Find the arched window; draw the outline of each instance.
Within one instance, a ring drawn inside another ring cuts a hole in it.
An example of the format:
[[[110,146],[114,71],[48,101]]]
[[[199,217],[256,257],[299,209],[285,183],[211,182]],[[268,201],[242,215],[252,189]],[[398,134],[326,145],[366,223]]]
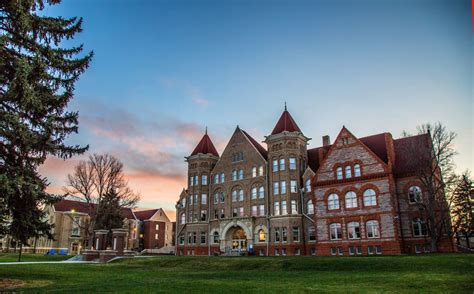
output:
[[[219,234],[216,230],[213,234],[213,243],[219,243]]]
[[[258,176],[259,174],[259,176],[263,176],[263,166],[259,166]]]
[[[243,169],[240,169],[239,172],[239,180],[242,180],[244,177],[244,173]]]
[[[348,234],[348,238],[351,239],[360,239],[360,227],[359,222],[351,222],[347,224]]]
[[[333,240],[338,240],[342,239],[342,228],[340,223],[334,223],[330,224],[330,239]]]
[[[368,189],[363,192],[364,201],[364,206],[373,206],[377,205],[376,193],[375,192],[373,189]]]
[[[180,216],[181,221],[180,222],[181,224],[185,224],[186,220],[185,212],[184,214],[183,212]]]
[[[352,177],[352,173],[351,166],[346,166],[345,169],[345,176],[346,178],[350,178]]]
[[[237,172],[238,171],[234,170],[232,172],[232,181],[236,181],[237,179]]]
[[[336,170],[336,175],[338,180],[344,179],[343,178],[343,172],[342,167],[338,167]]]
[[[259,198],[264,198],[265,194],[265,191],[263,186],[262,185],[259,189]]]
[[[309,179],[305,182],[305,186],[306,192],[311,192],[311,180]]]
[[[214,183],[217,184],[219,183],[219,175],[217,174],[215,175],[214,176]]]
[[[354,176],[356,177],[360,177],[361,175],[361,171],[360,166],[359,164],[355,164],[354,167]]]
[[[422,199],[422,192],[420,187],[416,186],[411,186],[409,189],[408,193],[409,197],[409,202],[412,203],[416,203],[421,201]]]
[[[219,193],[217,192],[215,193],[214,194],[214,204],[217,204],[219,201]]]
[[[357,206],[357,197],[355,192],[351,191],[350,191],[345,194],[345,207],[348,208],[356,208]]]
[[[257,197],[257,188],[255,187],[251,189],[251,197],[252,199],[256,199]]]
[[[333,193],[328,196],[328,209],[330,210],[339,209],[339,199],[337,194]]]
[[[266,240],[266,235],[264,230],[262,229],[261,228],[258,232],[258,238],[259,242],[265,242]]]
[[[237,192],[238,194],[237,190],[233,190],[232,193],[232,202],[236,202],[237,200]]]
[[[244,199],[244,192],[241,188],[239,191],[239,201],[243,201]]]
[[[377,220],[370,220],[372,221],[367,221],[366,224],[367,238],[378,238],[380,237],[379,224]]]
[[[221,173],[220,176],[220,182],[223,183],[224,183],[225,178],[224,173]]]
[[[310,199],[307,203],[307,214],[311,215],[314,214],[314,207],[312,199],[311,201]]]
[[[223,204],[225,200],[225,196],[224,192],[220,192],[219,194],[220,196],[220,200]]]
[[[425,221],[419,218],[415,218],[412,223],[413,231],[413,236],[417,237],[422,236],[426,236],[427,234],[427,226]]]

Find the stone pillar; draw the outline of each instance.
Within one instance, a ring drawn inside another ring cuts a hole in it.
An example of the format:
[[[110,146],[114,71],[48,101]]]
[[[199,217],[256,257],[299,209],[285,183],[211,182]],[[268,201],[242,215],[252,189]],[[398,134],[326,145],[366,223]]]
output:
[[[118,251],[117,252],[117,256],[123,256],[126,243],[127,231],[127,229],[119,228],[115,229],[112,229],[112,250]]]
[[[93,245],[96,250],[105,250],[107,245],[107,235],[109,231],[107,230],[95,230],[95,238],[94,243]]]

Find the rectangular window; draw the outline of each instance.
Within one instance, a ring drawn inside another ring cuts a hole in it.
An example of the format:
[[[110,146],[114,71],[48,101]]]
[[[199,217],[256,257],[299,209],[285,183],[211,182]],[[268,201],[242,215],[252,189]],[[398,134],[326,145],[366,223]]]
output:
[[[293,241],[295,242],[299,242],[300,240],[299,234],[300,230],[299,227],[293,227],[292,236],[293,234]]]
[[[219,182],[219,175],[214,175],[214,184],[218,184]]]
[[[252,167],[252,177],[257,177],[257,168],[256,167]]]
[[[418,244],[416,244],[415,247],[415,253],[420,254],[418,253],[422,253],[422,246]]]
[[[272,168],[273,172],[277,172],[278,170],[278,160],[273,160],[273,164]]]
[[[206,205],[207,203],[207,194],[202,194],[201,197],[201,203],[202,205]]]
[[[259,166],[259,176],[263,176],[263,166]]]
[[[356,247],[356,254],[358,255],[362,255],[362,247],[358,246],[360,247]]]
[[[193,176],[190,176],[189,179],[189,186],[193,186],[194,183],[193,180],[194,179]]]
[[[198,176],[196,176],[198,175],[194,176],[194,185],[196,185],[197,186],[199,182],[198,180]]]
[[[286,256],[287,254],[286,248],[282,248],[282,256]]]
[[[291,214],[298,214],[297,207],[297,205],[296,200],[291,200]]]
[[[236,181],[237,179],[237,172],[238,171],[234,170],[232,172],[232,181]]]
[[[264,205],[260,205],[259,208],[259,214],[260,216],[264,216],[265,214],[265,210]]]
[[[223,183],[224,183],[225,177],[224,173],[221,173],[220,176],[220,182]]]
[[[220,211],[220,218],[223,218],[221,219],[225,218],[225,211],[226,210],[222,209]]]
[[[206,242],[206,232],[201,232],[201,236],[200,241],[201,244],[205,244]]]
[[[287,229],[288,228],[284,227],[282,229],[282,242],[287,242],[288,237],[287,234]]]
[[[251,189],[251,197],[252,199],[256,199],[257,197],[257,188],[255,187]]]
[[[184,245],[185,239],[184,235],[182,234],[180,234],[179,237],[179,243],[180,245]]]
[[[290,157],[289,160],[289,166],[290,170],[296,170],[296,158],[294,158]]]
[[[316,254],[316,249],[315,248],[311,248],[310,251],[311,256],[315,256]]]
[[[201,179],[202,179],[202,185],[207,185],[207,175],[203,175]]]
[[[300,250],[301,249],[297,248],[296,247],[294,255],[297,256],[301,255],[300,254]]]
[[[240,207],[239,210],[239,216],[242,217],[244,216],[244,207]]]
[[[252,207],[252,211],[251,215],[254,216],[258,216],[258,212],[257,205],[253,205]]]
[[[337,249],[338,253],[338,255],[343,255],[343,248],[342,247],[338,247]]]
[[[280,228],[275,228],[275,233],[274,242],[280,242],[281,238],[280,240]]]
[[[285,169],[285,159],[283,158],[279,160],[279,164],[280,162],[279,167],[280,171],[284,171]]]
[[[295,180],[291,180],[290,183],[290,192],[292,193],[296,193],[298,192],[297,187],[297,181]]]
[[[238,208],[233,208],[232,213],[233,211],[232,215],[233,217],[237,217],[238,215]]]
[[[282,195],[285,194],[286,194],[286,181],[281,181],[280,184],[280,190]]]
[[[214,204],[217,204],[219,201],[219,195],[220,194],[216,193],[214,195]]]
[[[156,224],[155,226],[155,230],[159,230],[159,224]]]
[[[158,234],[155,234],[155,240],[158,240]]]
[[[350,246],[348,250],[349,254],[350,255],[355,255],[355,251],[354,247],[351,246],[351,248]]]
[[[193,203],[193,195],[190,195],[189,198],[189,204],[192,205]]]
[[[368,253],[369,255],[373,255],[374,254],[374,250],[373,246],[369,245],[368,248]]]
[[[201,210],[201,221],[206,221],[207,219],[207,211],[205,210]]]
[[[314,226],[310,226],[309,228],[308,226],[308,231],[309,241],[316,241],[316,231]]]
[[[338,240],[342,239],[342,228],[340,223],[332,223],[330,226],[330,239],[333,240]]]
[[[194,203],[197,204],[198,204],[198,195],[196,194],[194,194]]]
[[[190,232],[188,232],[188,244],[192,244],[192,233]]]
[[[273,185],[274,190],[273,188],[273,194],[275,195],[279,195],[279,182],[274,182]]]
[[[376,245],[375,248],[376,254],[380,254],[378,255],[382,254],[382,247],[380,245]]]
[[[276,216],[280,215],[280,203],[277,201],[275,201],[274,204],[274,215]]]
[[[219,218],[219,214],[218,209],[215,209],[214,212],[214,219],[218,219]]]
[[[336,247],[333,247],[330,249],[331,255],[336,255],[337,254],[337,250]]]
[[[197,242],[197,233],[195,232],[193,232],[193,244],[196,244]]]
[[[281,201],[281,211],[282,215],[286,215],[287,213],[287,207],[286,200],[282,200],[284,201]]]
[[[275,249],[275,256],[279,256],[279,249]]]
[[[74,236],[80,236],[80,217],[77,216],[73,218],[72,223],[72,230],[71,235]]]

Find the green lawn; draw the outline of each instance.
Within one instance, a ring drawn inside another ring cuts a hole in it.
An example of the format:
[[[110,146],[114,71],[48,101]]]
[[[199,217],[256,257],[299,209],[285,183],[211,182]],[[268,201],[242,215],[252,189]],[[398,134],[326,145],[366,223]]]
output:
[[[39,254],[23,253],[22,256],[21,260],[24,261],[59,261],[71,258],[73,256],[60,256],[56,255],[50,256],[44,256],[43,254]],[[0,263],[3,262],[14,262],[18,261],[18,253],[0,253]]]
[[[107,264],[60,264],[0,266],[0,278],[23,280],[27,283],[21,290],[27,292],[51,291],[68,292],[86,292],[99,291],[139,293],[148,292],[199,292],[203,293],[242,292],[322,292],[435,292],[472,293],[474,289],[474,254],[434,254],[432,255],[407,256],[341,257],[179,257],[167,256],[128,260],[124,260]]]

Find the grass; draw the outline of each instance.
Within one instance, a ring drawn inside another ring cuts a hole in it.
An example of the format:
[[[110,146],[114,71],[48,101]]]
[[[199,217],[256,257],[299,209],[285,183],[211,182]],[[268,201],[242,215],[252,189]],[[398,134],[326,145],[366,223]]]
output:
[[[46,261],[59,261],[68,259],[72,257],[73,256],[60,256],[56,255],[50,256],[45,256],[41,254],[22,253],[21,261],[27,262]],[[3,262],[17,262],[18,260],[18,253],[0,253],[0,263]]]
[[[335,257],[180,257],[166,256],[147,258],[122,260],[107,264],[57,264],[0,266],[0,278],[24,281],[21,292],[86,292],[97,291],[120,292],[198,292],[202,293],[217,292],[259,293],[264,292],[361,292],[365,293],[382,292],[390,292],[394,293],[407,292],[472,293],[474,289],[474,254],[433,254],[420,256]]]

